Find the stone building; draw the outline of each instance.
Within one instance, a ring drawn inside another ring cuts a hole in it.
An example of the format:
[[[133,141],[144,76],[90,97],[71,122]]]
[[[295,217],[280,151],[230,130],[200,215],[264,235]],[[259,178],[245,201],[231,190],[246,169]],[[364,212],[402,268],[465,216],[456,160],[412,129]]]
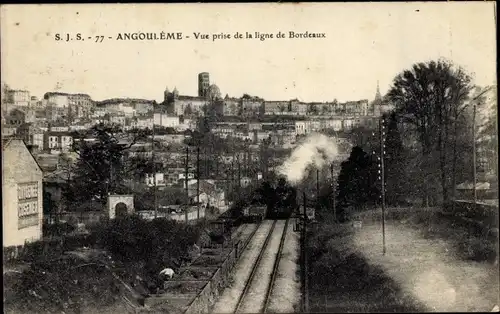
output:
[[[24,243],[42,239],[43,203],[42,183],[43,175],[42,171],[34,158],[22,140],[18,139],[2,140],[2,168],[3,172],[2,181],[3,194],[2,201],[3,225],[3,247],[24,245]]]

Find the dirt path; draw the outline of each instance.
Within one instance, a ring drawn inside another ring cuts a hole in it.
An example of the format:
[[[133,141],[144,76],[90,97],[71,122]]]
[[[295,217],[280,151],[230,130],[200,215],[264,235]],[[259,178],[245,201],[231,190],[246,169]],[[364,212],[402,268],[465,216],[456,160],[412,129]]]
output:
[[[371,264],[379,267],[398,284],[404,292],[410,294],[425,305],[429,311],[461,312],[472,311],[491,311],[494,305],[499,303],[498,269],[486,263],[471,262],[462,260],[452,254],[452,245],[446,241],[441,239],[428,240],[422,237],[417,231],[403,225],[389,222],[386,226],[386,256],[382,255],[382,239],[381,226],[377,224],[365,225],[355,233],[354,238],[355,249]]]

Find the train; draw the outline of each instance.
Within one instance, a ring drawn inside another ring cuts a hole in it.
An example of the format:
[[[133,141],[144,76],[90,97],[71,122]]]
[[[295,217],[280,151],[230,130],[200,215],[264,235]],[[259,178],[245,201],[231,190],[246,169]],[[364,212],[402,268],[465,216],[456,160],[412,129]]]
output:
[[[298,208],[297,199],[297,193],[296,188],[288,184],[284,176],[273,180],[270,179],[263,181],[260,187],[253,191],[250,198],[241,199],[234,205],[232,209],[224,213],[215,221],[211,225],[212,229],[215,229],[217,234],[226,234],[231,228],[239,226],[242,223],[257,223],[265,219],[286,219],[297,213]]]
[[[260,191],[263,195],[267,209],[265,217],[269,219],[285,219],[289,218],[296,212],[298,204],[297,203],[297,189],[289,184],[283,176],[274,181],[269,180],[264,182]]]
[[[266,216],[267,212],[267,207],[262,205],[252,205],[245,207],[243,210],[243,216],[242,218],[243,222],[247,222],[254,223],[262,221]]]

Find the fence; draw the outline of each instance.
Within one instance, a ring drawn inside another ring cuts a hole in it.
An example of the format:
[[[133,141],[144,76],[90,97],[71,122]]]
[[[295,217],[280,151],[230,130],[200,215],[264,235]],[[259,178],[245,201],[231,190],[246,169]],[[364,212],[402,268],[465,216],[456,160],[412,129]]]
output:
[[[45,223],[52,224],[56,223],[57,221],[61,222],[65,222],[76,225],[78,223],[83,223],[86,225],[94,224],[99,222],[107,218],[106,212],[100,211],[86,211],[84,212],[64,212],[51,215],[45,218]]]
[[[395,220],[403,218],[408,215],[418,212],[431,214],[440,212],[443,209],[440,207],[389,207],[385,209],[385,219],[390,220],[395,219]],[[379,208],[369,210],[356,212],[351,212],[353,218],[358,218],[364,221],[381,221],[382,217],[382,210],[383,209]]]
[[[204,207],[200,207],[198,208],[194,208],[184,211],[186,212],[171,214],[167,216],[167,217],[173,220],[180,221],[193,221],[199,219],[197,218],[201,219],[205,217],[205,209]],[[199,216],[198,218],[198,214],[199,212]]]
[[[489,204],[484,202],[478,202],[474,205],[474,201],[462,200],[458,200],[445,206],[445,212],[451,215],[464,218],[469,219],[476,222],[481,225],[485,226],[489,226],[498,228],[498,218],[499,208],[498,204],[493,203]]]

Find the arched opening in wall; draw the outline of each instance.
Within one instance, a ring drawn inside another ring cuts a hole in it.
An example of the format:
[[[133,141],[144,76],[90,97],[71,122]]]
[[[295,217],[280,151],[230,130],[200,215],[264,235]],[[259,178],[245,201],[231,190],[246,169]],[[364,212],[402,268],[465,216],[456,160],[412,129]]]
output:
[[[116,204],[115,209],[115,214],[117,218],[124,217],[126,216],[128,212],[126,203],[120,202]]]

